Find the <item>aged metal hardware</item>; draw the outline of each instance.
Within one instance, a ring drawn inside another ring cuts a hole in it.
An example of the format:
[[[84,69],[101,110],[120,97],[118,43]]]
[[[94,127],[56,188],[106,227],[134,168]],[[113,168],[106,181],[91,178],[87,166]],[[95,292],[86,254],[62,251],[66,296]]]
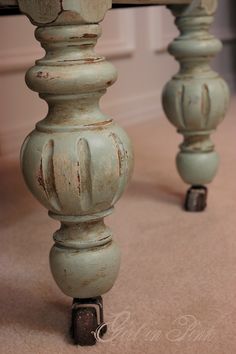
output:
[[[107,327],[104,323],[103,308],[103,301],[101,296],[96,298],[86,299],[74,299],[72,309],[71,335],[73,339],[75,344],[78,344],[82,346],[91,346],[96,344],[96,332],[100,327],[99,335],[100,337],[104,335],[107,331]]]
[[[207,188],[204,186],[192,186],[187,192],[186,198],[185,201],[185,209],[186,211],[195,212],[199,212],[204,211],[207,205]]]

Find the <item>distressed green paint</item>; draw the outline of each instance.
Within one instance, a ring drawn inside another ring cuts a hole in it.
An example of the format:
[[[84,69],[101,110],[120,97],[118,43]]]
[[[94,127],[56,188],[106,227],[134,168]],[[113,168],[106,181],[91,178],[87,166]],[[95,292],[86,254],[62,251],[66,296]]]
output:
[[[180,147],[180,152],[177,156],[176,162],[178,171],[183,180],[187,183],[193,185],[202,185],[210,183],[213,179],[217,172],[219,159],[218,155],[214,150],[214,145],[210,138],[211,133],[214,131],[225,116],[229,100],[229,91],[226,83],[217,73],[212,70],[209,64],[211,60],[221,49],[221,42],[208,32],[213,20],[213,16],[216,9],[217,2],[212,0],[195,0],[190,6],[172,6],[171,9],[176,18],[176,24],[180,32],[180,36],[173,41],[169,47],[169,52],[180,62],[180,70],[164,88],[163,97],[163,106],[166,114],[170,122],[177,127],[179,133],[184,136],[184,140]]]
[[[48,103],[49,109],[46,118],[36,124],[36,128],[26,139],[22,147],[21,156],[22,171],[27,185],[33,194],[48,210],[51,217],[61,222],[61,228],[54,233],[55,243],[50,253],[50,263],[53,276],[57,284],[63,293],[74,298],[88,298],[102,295],[112,287],[118,274],[121,253],[112,238],[112,231],[104,223],[103,218],[112,213],[114,204],[121,196],[131,176],[133,161],[131,144],[125,132],[109,117],[102,113],[99,107],[99,100],[109,86],[115,82],[117,74],[113,66],[101,56],[94,52],[94,46],[101,33],[100,24],[74,24],[74,19],[81,15],[77,13],[70,22],[68,17],[61,26],[40,25],[35,32],[36,38],[40,41],[46,52],[45,57],[39,60],[26,74],[26,83],[33,90],[39,93],[40,97]],[[94,19],[94,14],[90,2],[85,10],[85,1],[80,1],[87,18]],[[37,21],[32,8],[29,15],[33,22]],[[100,1],[101,6],[109,7],[110,1]]]

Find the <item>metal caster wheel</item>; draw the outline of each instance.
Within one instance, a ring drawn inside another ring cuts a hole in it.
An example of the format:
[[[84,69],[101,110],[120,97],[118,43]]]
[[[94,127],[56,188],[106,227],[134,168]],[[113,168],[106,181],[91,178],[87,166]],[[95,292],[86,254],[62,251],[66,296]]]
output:
[[[72,314],[71,335],[73,339],[75,344],[82,346],[91,346],[96,344],[96,331],[102,326],[101,330],[99,331],[99,335],[102,336],[106,333],[108,327],[104,325],[103,314],[103,304],[102,297],[96,297],[98,298],[82,299],[74,299],[72,306]]]
[[[208,192],[206,187],[204,186],[192,186],[187,192],[187,193],[184,206],[186,211],[193,212],[199,212],[204,211],[207,205],[207,194]]]

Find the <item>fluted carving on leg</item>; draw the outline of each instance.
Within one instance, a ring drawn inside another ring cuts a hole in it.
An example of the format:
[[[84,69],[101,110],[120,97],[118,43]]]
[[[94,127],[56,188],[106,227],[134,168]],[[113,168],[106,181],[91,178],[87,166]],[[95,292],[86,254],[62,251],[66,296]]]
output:
[[[112,238],[112,232],[104,223],[103,219],[113,211],[113,206],[123,193],[132,172],[132,149],[127,135],[111,118],[102,113],[99,107],[99,99],[116,79],[116,71],[112,65],[94,51],[94,46],[101,33],[100,24],[73,24],[68,26],[64,25],[37,27],[36,38],[40,41],[46,52],[45,57],[39,60],[26,74],[26,82],[32,90],[39,92],[40,97],[48,103],[49,109],[46,118],[36,124],[36,128],[27,138],[23,144],[21,156],[23,174],[28,187],[34,195],[48,210],[51,217],[61,222],[61,228],[53,234],[55,243],[50,254],[51,269],[55,281],[64,293],[74,298],[89,298],[96,297],[106,292],[113,286],[119,270],[120,252]]]
[[[176,159],[178,171],[183,180],[188,184],[193,185],[204,185],[210,183],[216,174],[218,167],[219,159],[210,136],[224,117],[228,106],[229,96],[228,86],[225,82],[210,66],[211,59],[220,51],[222,46],[220,41],[210,34],[209,29],[213,21],[214,12],[216,9],[217,2],[206,0],[196,0],[189,6],[174,6],[170,7],[176,19],[176,24],[180,32],[180,36],[172,42],[169,47],[169,51],[176,59],[180,64],[180,70],[171,80],[166,86],[163,93],[163,106],[166,114],[170,122],[177,127],[179,133],[184,136],[184,140],[180,147],[180,151]]]

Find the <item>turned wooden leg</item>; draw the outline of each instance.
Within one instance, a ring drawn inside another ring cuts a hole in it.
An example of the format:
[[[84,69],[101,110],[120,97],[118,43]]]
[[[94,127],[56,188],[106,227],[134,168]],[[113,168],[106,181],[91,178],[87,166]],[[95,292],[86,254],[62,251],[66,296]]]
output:
[[[55,243],[50,252],[50,264],[53,277],[63,293],[73,298],[72,319],[72,335],[76,344],[87,345],[95,344],[94,331],[103,323],[102,300],[100,296],[110,290],[117,278],[120,261],[120,252],[112,237],[112,231],[104,223],[104,217],[112,213],[114,205],[123,192],[132,173],[132,151],[130,142],[126,134],[113,120],[102,113],[99,108],[99,99],[116,79],[116,71],[112,65],[94,51],[94,46],[101,33],[100,21],[111,4],[109,0],[99,0],[94,8],[91,1],[79,0],[63,10],[60,0],[51,2],[44,0],[44,8],[35,1],[21,1],[21,10],[28,15],[32,22],[38,25],[35,36],[47,53],[26,73],[26,83],[33,90],[39,92],[40,97],[46,101],[49,108],[47,116],[36,125],[36,129],[27,137],[22,147],[21,155],[22,169],[25,181],[31,192],[49,211],[49,215],[61,223],[60,229],[55,232],[53,236]],[[55,13],[56,3],[58,13]]]
[[[224,117],[228,106],[229,96],[229,91],[226,83],[217,73],[212,70],[209,64],[210,60],[221,50],[221,42],[208,32],[213,20],[213,16],[216,10],[217,4],[217,0],[195,0],[190,6],[171,6],[170,8],[176,19],[176,24],[180,32],[180,36],[172,42],[169,47],[169,51],[176,59],[180,64],[180,70],[167,84],[163,93],[163,106],[166,114],[171,123],[177,127],[179,133],[184,136],[184,140],[180,147],[180,151],[177,156],[176,162],[178,171],[184,182],[192,186],[186,195],[185,208],[189,211],[200,211],[204,210],[206,205],[207,191],[206,185],[212,181],[217,172],[219,161],[218,155],[214,150],[214,145],[211,140],[210,136]]]

